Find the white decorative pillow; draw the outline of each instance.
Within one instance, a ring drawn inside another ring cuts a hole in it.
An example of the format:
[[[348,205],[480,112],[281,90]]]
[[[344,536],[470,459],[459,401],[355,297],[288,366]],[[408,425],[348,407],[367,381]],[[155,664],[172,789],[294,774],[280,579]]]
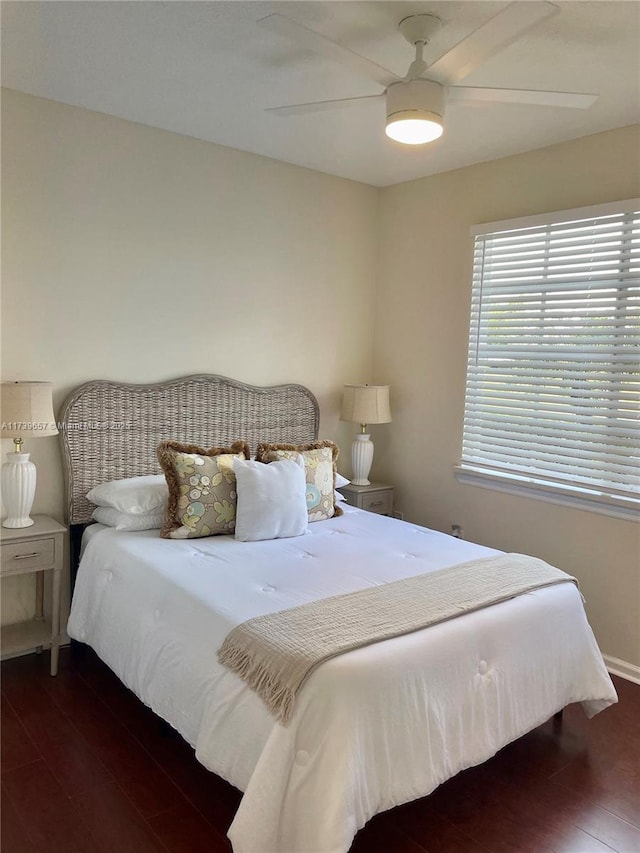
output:
[[[338,490],[344,486],[349,485],[351,481],[340,474],[336,472],[335,475],[335,488]]]
[[[106,482],[95,487],[87,494],[88,500],[100,507],[110,507],[121,512],[137,515],[149,514],[166,510],[168,498],[168,487],[164,476],[160,474],[134,477]]]
[[[335,464],[339,454],[339,449],[333,441],[318,441],[312,443],[299,445],[260,443],[257,448],[256,459],[261,462],[268,463],[284,459],[297,459],[301,455],[304,462],[307,485],[306,496],[309,522],[314,522],[341,515],[343,511],[334,500]]]
[[[308,520],[306,497],[306,481],[304,468],[295,459],[284,459],[269,464],[253,461],[245,461],[235,458],[233,464],[237,490],[237,505],[235,529],[235,538],[244,542],[293,537],[306,533]]]
[[[163,509],[158,512],[145,514],[137,514],[122,512],[111,507],[102,507],[98,506],[94,511],[92,516],[94,520],[102,524],[124,531],[138,531],[159,529],[164,525],[166,511]]]

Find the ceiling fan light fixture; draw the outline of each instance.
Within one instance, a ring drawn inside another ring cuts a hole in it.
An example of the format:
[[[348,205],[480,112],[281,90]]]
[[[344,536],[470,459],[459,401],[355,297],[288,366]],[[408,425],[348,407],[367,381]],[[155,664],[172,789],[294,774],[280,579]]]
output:
[[[322,55],[341,60],[385,88],[385,92],[267,108],[270,113],[280,115],[315,112],[386,97],[386,136],[403,144],[417,146],[436,140],[443,134],[445,102],[450,99],[454,104],[475,103],[514,103],[587,110],[594,102],[598,95],[583,93],[466,86],[457,85],[490,58],[511,44],[542,21],[561,10],[553,2],[512,0],[503,9],[483,23],[431,64],[424,57],[425,48],[442,23],[439,18],[429,13],[420,13],[406,16],[398,24],[399,30],[416,52],[404,78],[321,34],[278,13],[269,14],[258,22]]]
[[[406,144],[415,145],[424,144],[440,137],[443,132],[444,90],[442,85],[434,81],[422,79],[393,83],[388,87],[386,95],[386,135],[396,141]]]
[[[387,117],[386,127],[385,131],[387,136],[395,141],[405,144],[414,145],[424,144],[435,140],[443,134],[443,126],[441,117],[435,114],[417,110],[406,110]]]

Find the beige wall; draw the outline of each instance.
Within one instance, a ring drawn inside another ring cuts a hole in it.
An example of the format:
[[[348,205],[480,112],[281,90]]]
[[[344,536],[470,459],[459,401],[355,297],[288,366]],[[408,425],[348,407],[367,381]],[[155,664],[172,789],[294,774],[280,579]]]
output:
[[[472,246],[469,228],[474,224],[640,196],[640,135],[638,127],[617,130],[391,187],[381,191],[381,271],[378,285],[374,361],[375,379],[392,385],[393,424],[375,429],[377,476],[397,486],[397,501],[407,518],[447,532],[453,523],[463,525],[465,537],[498,548],[535,554],[578,576],[586,600],[590,620],[604,653],[640,666],[640,541],[638,524],[463,484],[454,480],[453,467],[460,455],[469,316]]]
[[[369,380],[372,360],[373,300],[378,192],[367,186],[91,112],[4,90],[2,103],[3,213],[2,378],[52,380],[57,406],[75,385],[92,378],[150,382],[196,372],[214,372],[259,385],[298,382],[311,387],[320,402],[322,436],[339,438],[346,426],[337,423],[342,383]],[[39,479],[34,510],[63,517],[62,484],[57,438],[29,442]],[[31,590],[3,581],[4,621],[16,621],[29,614],[33,599]]]

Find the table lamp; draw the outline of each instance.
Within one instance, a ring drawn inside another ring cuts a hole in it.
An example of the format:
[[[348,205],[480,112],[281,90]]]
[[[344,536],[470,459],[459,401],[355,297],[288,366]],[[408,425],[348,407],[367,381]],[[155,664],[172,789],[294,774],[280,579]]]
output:
[[[344,385],[342,407],[340,420],[359,423],[361,427],[361,433],[356,435],[352,447],[352,485],[370,485],[368,477],[373,460],[374,446],[369,434],[366,433],[367,424],[387,423],[391,421],[389,398],[389,386],[357,385]]]
[[[6,454],[7,461],[2,467],[1,478],[2,496],[8,517],[1,523],[8,528],[23,528],[35,524],[29,516],[35,495],[36,481],[36,466],[29,460],[30,454],[22,452],[23,438],[34,438],[50,436],[58,433],[53,412],[52,383],[48,382],[2,382],[0,386],[0,437],[13,439],[14,451]]]

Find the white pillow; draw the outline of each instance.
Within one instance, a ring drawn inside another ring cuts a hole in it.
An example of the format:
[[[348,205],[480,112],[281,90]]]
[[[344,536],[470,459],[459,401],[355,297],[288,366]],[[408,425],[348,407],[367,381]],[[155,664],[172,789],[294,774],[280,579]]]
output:
[[[125,531],[140,531],[145,530],[160,529],[164,524],[166,513],[164,509],[157,512],[146,514],[136,514],[121,512],[111,507],[102,507],[98,506],[94,511],[92,516],[95,521],[114,528]]]
[[[87,495],[87,499],[98,506],[113,508],[121,512],[138,515],[154,513],[166,510],[168,499],[168,489],[164,475],[160,474],[135,477],[107,482],[94,487]]]
[[[234,458],[233,468],[237,483],[237,507],[235,529],[235,538],[245,542],[298,536],[307,532],[308,514],[306,500],[306,482],[305,469],[297,461],[290,459],[279,460],[268,464]]]
[[[348,485],[351,481],[346,478],[340,474],[336,472],[335,477],[334,485],[337,490],[344,486]]]
[[[334,490],[334,500],[336,503],[342,501],[342,502],[346,501],[346,499],[342,493],[336,490]]]

